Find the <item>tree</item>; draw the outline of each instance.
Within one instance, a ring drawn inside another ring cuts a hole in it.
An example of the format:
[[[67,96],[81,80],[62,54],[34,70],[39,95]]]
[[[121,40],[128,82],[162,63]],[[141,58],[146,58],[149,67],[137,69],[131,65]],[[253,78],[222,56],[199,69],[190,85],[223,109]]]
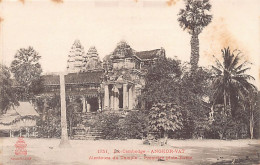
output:
[[[210,104],[203,100],[210,97],[210,88],[209,90],[210,83],[209,79],[211,74],[209,70],[202,68],[200,68],[193,72],[185,71],[185,64],[182,68],[180,61],[171,59],[162,58],[157,61],[154,66],[149,69],[145,77],[145,82],[146,82],[144,90],[142,92],[140,99],[146,102],[146,110],[150,110],[154,104],[161,103],[174,103],[180,107],[179,109],[182,114],[183,120],[183,127],[181,131],[178,131],[179,137],[186,138],[191,138],[194,133],[199,126],[205,124],[205,122],[202,124],[195,121],[206,121],[210,108]]]
[[[11,75],[9,69],[4,65],[0,64],[0,114],[4,114],[11,106],[19,105],[18,101],[17,99],[13,88],[12,85]]]
[[[213,75],[213,90],[214,88],[213,97],[213,104],[218,103],[223,103],[224,105],[224,110],[227,115],[231,115],[231,113],[235,113],[231,111],[236,109],[237,108],[233,108],[239,100],[245,100],[245,99],[248,95],[252,89],[257,89],[254,85],[249,82],[250,79],[254,80],[254,77],[245,73],[246,71],[250,70],[250,67],[247,67],[248,62],[246,61],[245,61],[240,64],[241,54],[241,52],[237,50],[231,52],[229,48],[225,48],[220,51],[222,51],[223,63],[221,63],[217,58],[216,61],[216,66],[212,66],[214,74]]]
[[[174,102],[178,102],[178,92],[176,92],[179,86],[180,82],[180,77],[182,73],[180,65],[180,61],[171,59],[169,58],[160,58],[155,64],[155,65],[150,68],[147,73],[145,77],[145,87],[142,93],[141,100],[146,102],[146,108],[149,109],[153,106],[153,104],[159,103]]]
[[[149,117],[149,125],[151,129],[151,131],[156,131],[163,135],[165,139],[165,145],[167,142],[168,135],[170,131],[175,131],[181,129],[183,124],[182,123],[182,114],[179,109],[179,108],[176,104],[168,103],[157,103],[159,104],[155,104],[150,110]]]
[[[67,112],[66,110],[67,116],[67,120],[69,131],[69,135],[70,137],[73,136],[73,132],[72,127],[76,126],[76,124],[81,122],[81,118],[80,113],[82,110],[81,100],[78,98],[74,100],[73,101],[72,103],[68,103],[67,108]]]
[[[249,94],[244,101],[244,110],[247,115],[249,122],[249,126],[250,138],[253,139],[254,137],[254,133],[255,127],[257,123],[258,122],[259,122],[260,115],[260,111],[259,102],[260,102],[259,97],[259,92],[256,90],[250,90]]]
[[[53,95],[43,95],[34,99],[33,98],[33,103],[35,106],[38,113],[40,114],[41,118],[37,121],[37,125],[39,129],[38,132],[39,132],[38,135],[39,137],[50,138],[57,137],[55,138],[60,138],[61,132],[61,128],[60,123],[61,118],[60,113],[61,115],[60,108],[60,96],[55,94]]]
[[[210,78],[212,73],[206,68],[199,67],[196,71],[187,71],[183,73],[180,84],[178,88],[178,93],[181,109],[182,107],[184,119],[183,124],[184,122],[184,128],[183,132],[187,132],[182,136],[185,138],[189,138],[193,137],[194,138],[203,137],[205,132],[207,131],[207,127],[204,127],[209,123],[208,116],[211,108],[210,103],[209,97],[210,98],[212,92],[210,87],[211,83]]]
[[[40,86],[38,82],[39,82],[42,71],[41,64],[40,66],[39,59],[42,57],[32,48],[34,47],[29,46],[28,49],[22,48],[18,50],[11,64],[11,72],[14,73],[14,76],[19,85],[23,88],[23,94],[22,99],[28,99],[31,97],[29,91],[37,91],[37,90],[33,88],[37,88]]]
[[[178,15],[180,16],[178,19],[180,25],[184,30],[188,30],[188,33],[192,36],[190,41],[191,47],[191,55],[190,59],[191,69],[193,71],[197,68],[199,59],[199,40],[198,35],[202,32],[203,28],[207,26],[210,23],[212,19],[212,15],[207,14],[207,12],[211,10],[211,5],[208,0],[186,0],[186,4],[185,9],[181,9]]]

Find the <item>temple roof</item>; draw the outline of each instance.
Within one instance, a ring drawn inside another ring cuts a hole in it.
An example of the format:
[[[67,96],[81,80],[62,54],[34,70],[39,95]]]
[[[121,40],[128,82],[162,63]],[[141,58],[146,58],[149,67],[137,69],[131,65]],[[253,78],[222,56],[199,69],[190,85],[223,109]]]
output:
[[[165,57],[165,51],[162,47],[161,49],[157,49],[144,51],[138,51],[140,52],[134,51],[134,55],[135,55],[142,60],[147,60],[156,58],[161,57]],[[106,55],[103,59],[103,61],[110,61],[112,56],[114,55],[112,54],[108,54],[110,55]]]
[[[12,107],[8,110],[7,110],[6,114],[5,114],[1,116],[0,117],[0,123],[6,123],[4,124],[10,123],[18,118],[24,117],[27,116],[39,116],[39,115],[34,108],[34,107],[31,103],[27,102],[19,102],[20,105],[18,106]]]
[[[102,82],[102,78],[104,73],[103,71],[93,71],[89,72],[73,73],[66,74],[65,76],[65,83],[68,84],[76,84],[93,83],[100,83]],[[59,75],[43,75],[42,77],[44,81],[44,85],[59,85],[60,83]]]
[[[162,57],[164,56],[165,58],[165,53],[163,48],[161,49],[157,49],[145,51],[136,52],[136,56],[143,60],[146,59],[152,59],[157,58],[161,56]]]

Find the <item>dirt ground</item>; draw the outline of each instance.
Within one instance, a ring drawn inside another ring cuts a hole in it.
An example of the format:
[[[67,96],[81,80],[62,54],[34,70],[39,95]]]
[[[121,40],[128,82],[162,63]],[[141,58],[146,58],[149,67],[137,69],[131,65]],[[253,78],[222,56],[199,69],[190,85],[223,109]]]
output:
[[[260,144],[259,140],[208,140],[169,140],[167,145],[161,146],[156,144],[152,145],[144,145],[141,140],[99,140],[95,141],[91,140],[70,140],[70,148],[58,148],[60,139],[34,139],[24,138],[24,141],[27,146],[21,149],[28,151],[26,155],[20,155],[14,152],[20,149],[16,145],[18,138],[1,138],[0,141],[2,144],[0,161],[5,165],[9,164],[34,165],[44,165],[48,164],[55,165],[101,165],[111,164],[119,165],[130,164],[141,165],[174,164],[178,165],[195,164],[205,165],[236,164],[260,164]]]

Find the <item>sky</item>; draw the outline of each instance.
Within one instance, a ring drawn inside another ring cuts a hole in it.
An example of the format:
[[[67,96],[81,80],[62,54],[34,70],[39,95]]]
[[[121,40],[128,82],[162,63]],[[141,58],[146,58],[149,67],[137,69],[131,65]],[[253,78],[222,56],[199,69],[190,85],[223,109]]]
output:
[[[86,1],[71,1],[63,0],[63,3],[56,3],[50,0],[2,0],[0,4],[1,29],[0,34],[1,62],[9,66],[17,50],[31,46],[38,52],[41,57],[40,62],[44,72],[56,72],[65,71],[67,64],[68,54],[73,43],[78,38],[86,51],[92,46],[96,47],[101,59],[106,55],[113,51],[119,41],[124,40],[128,42],[131,47],[137,51],[157,49],[163,47],[166,51],[166,57],[176,57],[183,61],[189,61],[190,55],[190,36],[187,32],[182,30],[177,20],[179,10],[185,6],[183,0],[152,0],[148,1],[136,0],[112,0],[108,1],[100,0],[96,1],[92,0]],[[260,59],[260,0],[211,0],[212,8],[210,12],[213,16],[212,22],[203,30],[199,37],[200,41],[200,59],[199,64],[206,67],[214,64],[215,58],[221,59],[221,49],[228,46],[233,50],[238,49],[242,51],[244,55],[244,59],[253,63],[249,74],[253,75],[257,80],[253,82],[259,89]]]

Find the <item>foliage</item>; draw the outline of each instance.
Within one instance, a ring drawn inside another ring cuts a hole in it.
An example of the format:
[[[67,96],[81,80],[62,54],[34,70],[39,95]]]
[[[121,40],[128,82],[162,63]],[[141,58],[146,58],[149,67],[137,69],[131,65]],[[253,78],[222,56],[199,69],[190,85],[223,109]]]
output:
[[[241,52],[237,50],[231,52],[230,48],[225,48],[220,51],[222,51],[223,63],[221,63],[217,58],[216,61],[216,66],[212,66],[214,74],[213,77],[213,86],[212,88],[214,89],[213,96],[213,102],[214,104],[219,103],[223,103],[225,112],[229,115],[231,113],[235,114],[236,107],[239,100],[244,100],[247,96],[249,94],[249,90],[251,89],[255,89],[255,86],[248,81],[255,78],[250,75],[246,74],[246,71],[250,70],[250,67],[246,67],[249,63],[246,61],[240,63],[241,57]],[[231,112],[227,111],[228,105],[231,109]]]
[[[171,59],[160,59],[153,67],[149,69],[147,74],[145,78],[146,84],[141,96],[140,99],[146,101],[146,109],[151,109],[152,105],[158,103],[167,103],[169,102],[174,103],[180,107],[178,111],[182,113],[183,122],[183,126],[181,130],[177,130],[174,135],[169,134],[170,137],[183,138],[191,138],[195,134],[199,134],[196,132],[201,132],[201,128],[207,123],[208,115],[210,108],[210,104],[209,99],[211,96],[211,89],[209,88],[211,84],[210,78],[211,74],[210,70],[203,68],[199,68],[193,72],[187,71],[185,69],[186,65],[181,66],[180,61],[175,60]],[[206,121],[202,123],[197,121]]]
[[[241,121],[237,120],[236,119],[226,115],[223,110],[221,110],[214,113],[214,120],[210,126],[211,132],[215,136],[211,138],[228,139],[237,139],[239,135],[239,134],[243,133],[241,129],[242,129],[242,125]]]
[[[18,106],[19,104],[13,89],[12,84],[11,75],[9,69],[4,65],[0,64],[0,114],[4,114],[11,106]]]
[[[150,110],[149,117],[149,126],[152,132],[153,131],[158,131],[161,133],[165,133],[163,134],[173,131],[171,132],[181,129],[183,125],[182,121],[183,121],[182,117],[182,113],[179,111],[179,107],[177,105],[170,103],[157,103],[159,104],[155,104]]]
[[[139,139],[143,137],[143,135],[147,133],[148,131],[147,126],[148,128],[148,118],[146,114],[140,111],[132,111],[134,112],[129,112],[125,115],[120,114],[116,113],[101,113],[96,116],[88,123],[89,125],[90,126],[102,131],[103,135],[105,139],[124,139],[128,138],[133,139]]]
[[[69,103],[69,101],[67,101],[67,107],[66,111],[67,123],[69,130],[69,136],[72,136],[72,127],[74,127],[79,123],[81,123],[81,118],[80,113],[82,110],[82,108],[81,99],[78,98],[73,101],[74,102]]]
[[[134,139],[141,139],[144,135],[148,133],[148,118],[146,114],[141,111],[136,111],[138,112],[132,111],[134,112],[129,112],[124,119],[123,125],[123,129],[125,130],[127,138]]]
[[[209,0],[185,0],[186,6],[185,4],[185,9],[181,9],[179,13],[180,18],[179,16],[178,20],[179,22],[181,27],[185,30],[187,29],[190,34],[199,34],[202,32],[203,28],[207,26],[211,21],[212,19],[212,15],[207,14],[208,10],[209,12],[211,8],[211,3],[210,5]]]
[[[178,85],[179,87],[181,72],[180,61],[171,59],[162,58],[157,61],[155,65],[148,70],[148,72],[145,77],[145,85],[146,83],[144,90],[142,91],[142,95],[140,99],[146,102],[146,109],[150,109],[151,108],[153,104],[167,102],[177,102],[178,94],[177,92],[173,92],[173,91],[177,91]]]
[[[32,48],[34,47],[29,46],[28,49],[22,48],[18,50],[11,64],[11,72],[14,73],[14,76],[19,85],[24,89],[23,94],[23,99],[27,99],[31,97],[29,91],[37,91],[37,88],[41,85],[38,83],[40,80],[40,74],[42,73],[42,69],[39,60],[42,57]]]
[[[211,72],[208,70],[204,68],[199,68],[195,71],[191,72],[184,72],[183,77],[182,75],[181,83],[178,90],[179,92],[179,101],[183,114],[184,121],[183,122],[185,127],[183,128],[183,132],[181,136],[183,138],[199,137],[198,136],[198,135],[202,135],[201,133],[206,131],[207,129],[205,125],[208,121],[208,115],[210,111],[210,104],[209,99],[211,95],[211,91],[210,86],[211,82],[209,78],[211,77]]]
[[[125,137],[125,133],[123,132],[120,133],[120,129],[119,125],[120,115],[119,115],[115,113],[100,113],[102,114],[98,114],[96,117],[95,127],[100,130],[101,130],[105,139],[112,139],[121,138],[123,136]],[[119,137],[120,135],[121,137]]]
[[[33,100],[33,102],[36,107],[37,112],[39,113],[41,117],[40,118],[37,122],[38,132],[38,136],[40,137],[51,138],[56,137],[56,138],[60,137],[61,133],[61,127],[60,105],[60,97],[59,95],[55,95],[53,96],[44,96],[38,97]]]
[[[241,114],[243,115],[243,119],[244,121],[248,121],[249,128],[250,134],[250,138],[257,137],[256,134],[259,133],[259,125],[260,114],[260,110],[259,101],[260,103],[259,95],[259,91],[255,90],[248,90],[250,91],[246,98],[243,100],[242,101],[244,102],[241,102],[243,108],[239,111],[236,110],[235,116],[237,117],[238,115],[236,114]],[[241,113],[238,113],[239,112]]]
[[[37,121],[38,131],[38,135],[39,137],[50,138],[59,138],[61,134],[61,125],[60,116],[56,113],[60,113],[60,111],[57,112],[56,109],[49,109],[48,112],[48,116],[47,114],[45,120],[40,119]]]
[[[209,0],[186,0],[185,3],[186,1],[185,9],[181,9],[178,15],[180,16],[178,19],[179,22],[181,27],[185,30],[187,30],[192,37],[190,42],[191,46],[191,58],[190,56],[191,71],[195,71],[197,69],[199,58],[199,40],[198,35],[202,32],[203,28],[207,26],[211,21],[213,16],[206,13],[209,12],[211,8],[211,3],[210,5]]]

